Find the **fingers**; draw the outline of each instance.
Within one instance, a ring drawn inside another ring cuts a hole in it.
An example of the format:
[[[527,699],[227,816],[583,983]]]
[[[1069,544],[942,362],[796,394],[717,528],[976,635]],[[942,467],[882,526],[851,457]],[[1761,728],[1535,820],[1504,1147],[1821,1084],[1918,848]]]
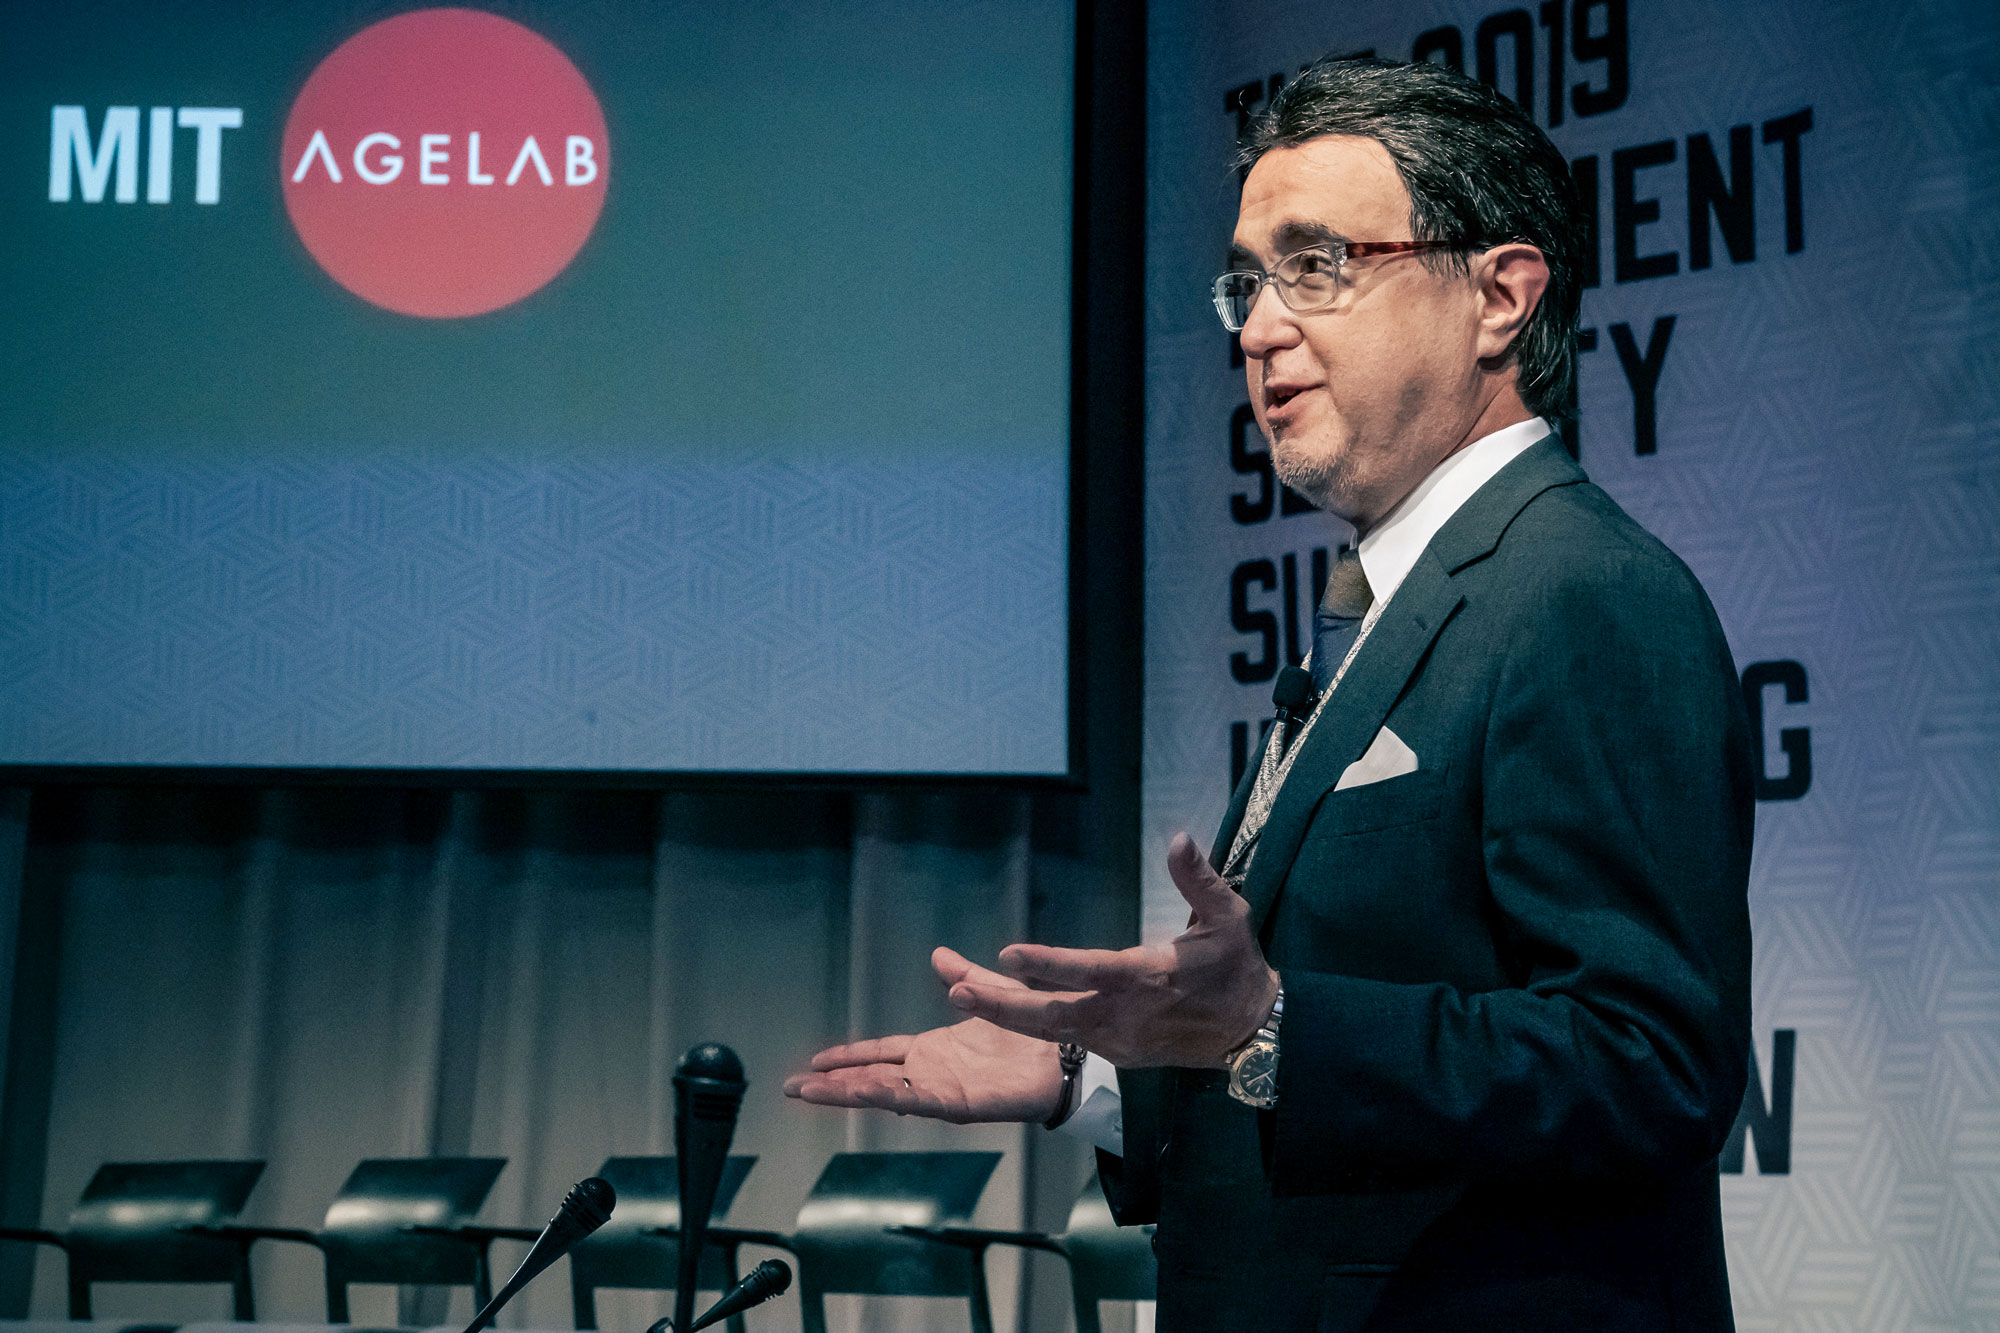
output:
[[[948,999],[958,1009],[1018,1033],[1048,1041],[1088,1041],[1082,1026],[1091,1016],[1087,1005],[1097,997],[1089,993],[1036,992],[1011,982],[1007,987],[994,987],[962,982],[951,989]]]
[[[785,1095],[813,1104],[841,1107],[890,1110],[906,1114],[936,1114],[935,1100],[917,1092],[898,1074],[899,1066],[842,1068],[823,1074],[793,1075],[785,1084]]]
[[[966,981],[993,986],[1006,987],[1017,984],[1000,973],[973,963],[949,948],[941,946],[934,950],[931,960],[935,972],[948,987]]]
[[[823,1072],[845,1067],[882,1063],[901,1064],[907,1053],[913,1037],[907,1035],[895,1035],[835,1046],[822,1051],[813,1056],[809,1067],[816,1072]]]
[[[999,962],[1008,974],[1025,982],[1074,991],[1104,991],[1117,990],[1134,982],[1147,970],[1142,950],[1067,949],[1036,945],[1017,944],[1009,946],[1000,953]]]
[[[977,970],[977,966],[949,947],[940,946],[935,948],[931,956],[931,963],[938,976],[949,986],[963,979],[970,973]]]
[[[1209,864],[1190,836],[1183,832],[1175,835],[1168,849],[1167,864],[1170,876],[1198,919],[1210,920],[1227,915],[1241,907],[1242,900],[1231,887]]]

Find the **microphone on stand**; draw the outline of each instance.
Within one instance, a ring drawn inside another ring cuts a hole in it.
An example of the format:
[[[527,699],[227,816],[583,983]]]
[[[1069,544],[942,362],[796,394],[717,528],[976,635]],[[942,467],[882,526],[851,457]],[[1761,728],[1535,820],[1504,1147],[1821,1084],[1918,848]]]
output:
[[[690,1333],[709,1327],[779,1295],[788,1289],[792,1276],[791,1268],[781,1260],[766,1260],[740,1281],[712,1307],[691,1325]],[[646,1333],[675,1333],[670,1317],[662,1317],[649,1327]]]
[[[698,1266],[746,1086],[741,1060],[727,1047],[713,1042],[692,1047],[680,1060],[673,1077],[675,1104],[675,1136],[680,1212],[680,1247],[673,1327],[677,1331],[692,1329]]]
[[[529,1253],[501,1290],[476,1315],[463,1333],[475,1333],[491,1324],[493,1316],[534,1278],[608,1220],[615,1205],[615,1190],[606,1180],[591,1176],[576,1184],[567,1194],[557,1212],[534,1243]]]
[[[708,1327],[782,1294],[790,1285],[792,1274],[790,1267],[780,1259],[763,1261],[695,1322],[691,1325],[689,1333]]]

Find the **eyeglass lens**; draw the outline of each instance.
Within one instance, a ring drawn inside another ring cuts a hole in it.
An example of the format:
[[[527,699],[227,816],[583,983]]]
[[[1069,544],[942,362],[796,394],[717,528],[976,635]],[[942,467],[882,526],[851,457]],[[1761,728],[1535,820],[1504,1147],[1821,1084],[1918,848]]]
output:
[[[1262,286],[1261,274],[1243,272],[1230,272],[1219,277],[1214,284],[1215,300],[1218,311],[1226,327],[1233,332],[1240,331],[1247,321],[1251,309]]]
[[[1286,305],[1296,312],[1316,310],[1331,304],[1338,295],[1339,258],[1323,249],[1313,248],[1284,257],[1269,277],[1253,272],[1239,271],[1222,274],[1214,284],[1215,305],[1226,327],[1233,332],[1241,331],[1260,292],[1267,281],[1275,285]]]

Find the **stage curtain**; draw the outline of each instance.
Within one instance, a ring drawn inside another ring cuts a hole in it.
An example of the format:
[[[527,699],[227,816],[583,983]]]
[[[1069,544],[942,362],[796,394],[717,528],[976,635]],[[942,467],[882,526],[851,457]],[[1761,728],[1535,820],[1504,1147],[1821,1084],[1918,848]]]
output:
[[[672,1151],[672,1065],[696,1041],[725,1040],[743,1057],[751,1081],[736,1146],[761,1158],[731,1216],[739,1224],[784,1229],[828,1156],[850,1148],[993,1148],[1007,1153],[978,1217],[982,1225],[1054,1225],[1088,1169],[1082,1151],[1038,1129],[951,1126],[804,1107],[779,1095],[782,1076],[832,1040],[950,1021],[926,957],[941,942],[981,959],[1028,933],[1037,877],[1074,891],[1075,865],[1037,851],[1033,797],[994,790],[869,794],[755,789],[701,792],[56,787],[0,796],[0,965],[12,961],[4,1155],[6,1221],[57,1227],[102,1161],[246,1156],[270,1162],[244,1218],[259,1224],[315,1226],[347,1173],[362,1157],[475,1154],[509,1158],[481,1219],[534,1226],[606,1156]],[[301,1247],[264,1244],[255,1253],[259,1313],[266,1320],[316,1322],[325,1314],[318,1255]],[[226,1318],[224,1288],[99,1288],[98,1317],[167,1320]],[[439,1324],[469,1318],[469,1294],[356,1288],[355,1323]],[[1014,1327],[1017,1306],[1061,1310],[1061,1265],[1004,1259],[991,1268],[1001,1327]],[[62,1316],[61,1256],[42,1251],[24,1308],[25,1247],[1,1246],[0,1293],[15,1313]],[[946,1303],[841,1301],[835,1327],[964,1327]],[[503,1325],[568,1328],[568,1273],[559,1266],[512,1306]],[[666,1308],[659,1297],[601,1295],[600,1325],[635,1332]],[[757,1326],[798,1327],[790,1298]],[[523,1250],[503,1242],[494,1254],[503,1277]]]

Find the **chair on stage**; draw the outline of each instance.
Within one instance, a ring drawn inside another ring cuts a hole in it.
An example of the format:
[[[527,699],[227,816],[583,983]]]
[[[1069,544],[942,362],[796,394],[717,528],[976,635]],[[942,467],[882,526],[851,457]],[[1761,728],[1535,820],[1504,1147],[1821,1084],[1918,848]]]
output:
[[[1070,1264],[1077,1333],[1099,1333],[1098,1301],[1139,1301],[1155,1300],[1157,1288],[1157,1265],[1152,1243],[1154,1225],[1121,1227],[1114,1218],[1094,1173],[1072,1207],[1061,1243]]]
[[[618,1200],[611,1219],[569,1252],[575,1329],[597,1329],[594,1293],[599,1288],[672,1290],[678,1279],[680,1207],[675,1157],[615,1157],[606,1160],[597,1174],[613,1186]],[[737,1243],[717,1242],[712,1235],[697,1272],[699,1289],[725,1291],[737,1282]],[[713,1219],[724,1217],[757,1157],[731,1155],[723,1168],[713,1207]],[[740,1315],[726,1322],[730,1333],[744,1333]]]
[[[1115,1221],[1094,1173],[1073,1205],[1064,1234],[1057,1237],[1034,1231],[1008,1231],[952,1226],[901,1226],[894,1228],[902,1234],[967,1253],[982,1268],[986,1251],[997,1244],[1047,1251],[1062,1256],[1069,1265],[1077,1333],[1101,1333],[1099,1301],[1142,1301],[1155,1299],[1157,1270],[1151,1243],[1154,1226],[1120,1227]]]
[[[91,1319],[91,1285],[98,1282],[229,1283],[233,1290],[233,1315],[237,1321],[254,1321],[255,1313],[248,1258],[249,1240],[226,1235],[220,1230],[240,1212],[266,1165],[261,1161],[194,1161],[102,1164],[72,1211],[66,1232],[9,1228],[0,1229],[0,1238],[48,1244],[66,1252],[70,1319]]]
[[[833,1156],[798,1213],[795,1231],[790,1234],[716,1227],[710,1236],[717,1245],[759,1244],[785,1249],[795,1254],[804,1333],[826,1333],[824,1298],[830,1294],[961,1297],[968,1301],[972,1333],[992,1333],[990,1302],[982,1268],[967,1251],[897,1233],[898,1225],[946,1226],[968,1219],[1002,1154],[995,1152],[850,1152]]]
[[[478,1226],[471,1223],[505,1164],[506,1158],[366,1159],[355,1168],[327,1210],[322,1230],[229,1226],[211,1228],[215,1233],[245,1241],[276,1240],[310,1244],[320,1249],[324,1258],[328,1322],[349,1323],[348,1286],[356,1283],[470,1285],[475,1307],[482,1307],[492,1295],[488,1250],[493,1239],[535,1240],[540,1229]]]

